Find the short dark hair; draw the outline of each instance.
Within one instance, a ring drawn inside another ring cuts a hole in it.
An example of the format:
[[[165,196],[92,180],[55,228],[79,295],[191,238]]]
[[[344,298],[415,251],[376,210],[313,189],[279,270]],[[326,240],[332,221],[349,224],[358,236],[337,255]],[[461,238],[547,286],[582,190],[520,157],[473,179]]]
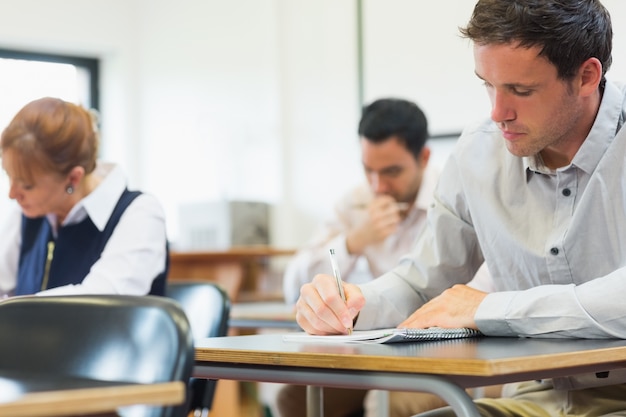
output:
[[[471,18],[466,28],[460,28],[461,35],[479,44],[506,44],[518,41],[522,47],[541,47],[540,56],[544,56],[557,67],[559,78],[566,80],[571,79],[576,73],[583,62],[595,56],[601,63],[603,72],[601,86],[605,81],[605,75],[612,63],[612,44],[613,32],[609,13],[598,0],[560,0],[556,1],[536,0],[478,0]]]
[[[389,98],[383,98],[375,101],[363,108],[362,115],[358,128],[359,136],[374,143],[381,143],[393,137],[397,138],[413,155],[417,159],[428,138],[428,128],[426,116],[423,112],[415,103],[403,99]]]

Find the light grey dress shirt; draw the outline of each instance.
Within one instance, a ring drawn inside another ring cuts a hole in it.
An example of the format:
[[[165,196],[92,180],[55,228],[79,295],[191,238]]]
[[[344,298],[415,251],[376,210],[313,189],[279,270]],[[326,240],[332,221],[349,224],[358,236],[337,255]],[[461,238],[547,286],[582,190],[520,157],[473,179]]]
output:
[[[593,128],[570,165],[551,171],[544,167],[539,157],[520,158],[509,153],[498,129],[492,121],[466,129],[443,170],[435,194],[435,201],[428,213],[428,225],[411,254],[401,260],[397,267],[380,278],[361,286],[367,302],[359,317],[356,328],[375,328],[395,326],[428,300],[456,283],[468,283],[484,259],[488,265],[496,292],[489,294],[480,305],[475,318],[478,327],[485,335],[544,337],[626,338],[626,174],[626,129],[621,129],[625,114],[625,89],[608,81]]]

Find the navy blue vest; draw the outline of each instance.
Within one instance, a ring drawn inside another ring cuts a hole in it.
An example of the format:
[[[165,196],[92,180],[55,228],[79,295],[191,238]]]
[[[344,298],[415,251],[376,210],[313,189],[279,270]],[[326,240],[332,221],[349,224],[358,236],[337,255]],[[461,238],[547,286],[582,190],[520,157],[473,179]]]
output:
[[[48,280],[46,288],[53,288],[65,285],[81,283],[101,254],[120,218],[130,203],[141,193],[136,191],[132,192],[125,190],[118,201],[104,230],[100,232],[89,217],[79,223],[60,227],[54,245],[53,257],[48,275]],[[42,282],[45,272],[48,242],[53,240],[51,226],[45,217],[29,218],[22,216],[22,241],[20,249],[17,284],[15,291],[15,295],[23,295],[32,294],[42,290]],[[166,278],[169,268],[169,249],[166,243],[166,269],[156,277],[152,284],[150,295],[164,295]]]

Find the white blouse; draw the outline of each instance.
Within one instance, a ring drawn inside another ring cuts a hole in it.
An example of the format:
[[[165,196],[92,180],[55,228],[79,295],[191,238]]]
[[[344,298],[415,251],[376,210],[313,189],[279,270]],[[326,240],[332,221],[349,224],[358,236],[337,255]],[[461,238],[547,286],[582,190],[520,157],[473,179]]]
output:
[[[164,269],[166,258],[166,239],[165,216],[162,206],[154,196],[143,193],[134,200],[125,210],[104,249],[100,258],[92,267],[89,273],[80,284],[68,285],[42,291],[37,295],[98,294],[113,294],[144,295],[149,292],[154,278]],[[65,219],[63,225],[78,223],[89,216],[97,228],[102,231],[106,225],[118,200],[126,187],[126,179],[121,168],[113,164],[99,163],[95,173],[104,177],[101,183],[91,193],[76,204]],[[8,216],[0,228],[0,297],[4,298],[12,295],[16,285],[21,237],[21,211],[17,205]],[[56,217],[48,214],[48,219],[56,232]]]

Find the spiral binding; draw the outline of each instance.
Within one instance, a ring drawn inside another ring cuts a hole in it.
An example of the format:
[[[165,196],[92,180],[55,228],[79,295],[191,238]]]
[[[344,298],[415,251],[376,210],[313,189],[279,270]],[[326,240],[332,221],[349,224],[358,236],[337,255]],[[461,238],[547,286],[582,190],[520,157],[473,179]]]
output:
[[[481,332],[477,330],[468,328],[450,328],[430,327],[432,328],[420,329],[413,329],[407,328],[401,329],[401,337],[410,340],[435,340],[450,339],[474,337],[481,336]]]

